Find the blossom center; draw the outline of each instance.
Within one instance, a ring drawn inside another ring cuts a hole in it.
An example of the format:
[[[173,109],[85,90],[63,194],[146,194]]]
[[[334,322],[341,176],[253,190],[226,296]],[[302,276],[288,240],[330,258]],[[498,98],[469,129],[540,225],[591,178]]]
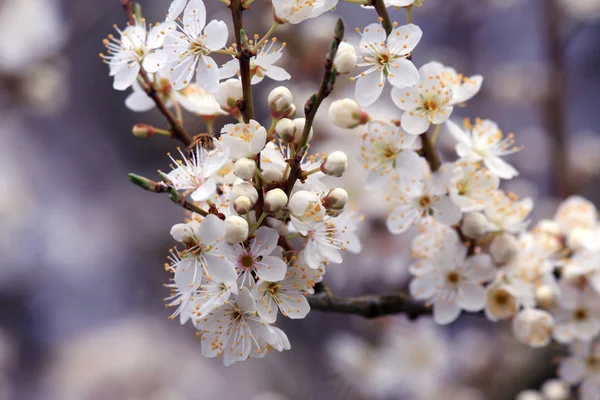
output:
[[[502,289],[501,289],[496,292],[495,296],[495,300],[498,305],[507,305],[510,299],[510,295],[509,294],[506,290]]]
[[[254,259],[251,255],[247,254],[243,255],[242,255],[239,260],[239,264],[243,267],[247,269],[251,268],[254,264]]]
[[[447,281],[452,284],[454,285],[458,283],[460,279],[460,275],[455,271],[452,271],[447,274]]]
[[[190,43],[190,52],[195,55],[199,54],[204,55],[208,55],[211,51],[205,47],[203,43],[203,36],[198,36],[195,40]]]
[[[587,310],[586,310],[582,308],[578,308],[580,309],[576,309],[573,313],[573,318],[577,321],[584,321],[588,319],[588,315]]]
[[[423,103],[423,107],[426,109],[424,110],[433,111],[438,109],[438,104],[435,99],[432,98],[427,100]]]

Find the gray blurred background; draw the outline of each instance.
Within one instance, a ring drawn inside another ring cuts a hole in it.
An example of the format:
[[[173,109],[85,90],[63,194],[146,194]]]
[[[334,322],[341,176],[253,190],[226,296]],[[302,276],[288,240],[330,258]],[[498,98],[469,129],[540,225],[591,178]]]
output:
[[[146,193],[127,183],[128,171],[154,178],[157,169],[169,166],[166,152],[175,150],[177,143],[160,137],[140,142],[130,132],[134,123],[165,124],[156,111],[136,115],[124,107],[125,93],[113,91],[107,68],[98,57],[104,37],[126,21],[119,0],[0,0],[0,400],[211,399],[243,398],[269,400],[300,399],[511,399],[523,388],[535,388],[554,373],[551,360],[561,349],[531,351],[513,341],[505,323],[494,324],[470,315],[441,330],[424,320],[412,325],[400,317],[369,321],[356,317],[311,312],[306,319],[280,323],[292,341],[292,350],[225,368],[219,360],[203,359],[193,327],[167,320],[171,312],[163,306],[167,276],[162,266],[172,243],[168,230],[185,216],[163,196]],[[454,117],[483,117],[495,120],[505,132],[514,132],[525,149],[510,158],[522,175],[504,188],[537,201],[534,219],[552,216],[559,198],[578,192],[597,202],[600,165],[600,105],[600,0],[425,0],[425,6],[414,10],[414,22],[422,27],[425,36],[412,57],[417,67],[433,59],[455,67],[459,72],[484,75],[483,89],[466,108],[456,110]],[[360,168],[337,184],[346,188],[368,218],[361,230],[365,250],[358,256],[346,256],[344,264],[329,267],[325,282],[339,295],[382,293],[407,286],[410,236],[392,237],[382,228],[385,214],[377,193],[365,193]],[[350,41],[356,40],[354,29],[376,21],[376,12],[341,3],[334,12],[294,27],[283,27],[275,35],[288,44],[281,62],[295,80],[286,84],[293,91],[298,109],[316,87],[336,16],[344,17]],[[342,149],[352,156],[358,153],[360,132],[344,132],[327,123],[325,104],[314,132],[320,150]],[[246,17],[247,32],[263,34],[271,22],[270,1],[258,0]],[[141,0],[146,19],[161,22],[170,3],[166,0]],[[267,125],[266,95],[277,83],[265,80],[254,95],[260,121]],[[390,119],[399,114],[385,93],[371,111]],[[223,19],[230,25],[228,10],[218,1],[206,0],[210,18]],[[354,87],[342,77],[331,99],[351,96]],[[443,130],[440,139],[442,156],[451,162],[453,143]],[[201,125],[188,114],[185,123],[193,132],[201,132]],[[405,12],[393,11],[392,19],[404,24]]]

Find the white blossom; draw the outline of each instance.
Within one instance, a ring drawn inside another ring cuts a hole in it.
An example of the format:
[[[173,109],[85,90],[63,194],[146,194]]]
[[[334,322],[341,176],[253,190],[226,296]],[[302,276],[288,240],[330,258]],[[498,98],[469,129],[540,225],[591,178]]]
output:
[[[276,81],[282,81],[291,79],[291,75],[281,67],[274,65],[282,56],[282,52],[285,47],[285,42],[279,48],[275,47],[276,41],[275,39],[264,44],[257,50],[257,54],[250,59],[250,64],[251,84],[254,85],[259,83],[263,80],[265,76]],[[239,64],[239,60],[235,58],[223,64],[219,71],[219,79],[226,79],[240,74]]]
[[[356,101],[363,106],[371,105],[379,98],[383,90],[386,79],[396,88],[402,88],[416,84],[419,79],[419,73],[408,57],[421,39],[422,31],[417,25],[410,24],[395,28],[388,37],[381,25],[373,23],[367,26],[361,34],[362,36],[358,49],[365,55],[360,56],[358,67],[369,67],[358,76],[351,79],[357,79],[355,94]]]
[[[514,135],[510,134],[505,138],[496,124],[489,120],[477,120],[474,126],[467,122],[465,131],[452,121],[448,121],[447,125],[450,133],[457,142],[456,149],[459,156],[471,159],[478,162],[482,162],[490,172],[503,179],[510,179],[518,175],[518,171],[499,157],[521,150],[521,148],[514,146]]]
[[[297,24],[307,19],[316,17],[330,10],[337,5],[339,0],[272,0],[272,4],[276,15],[276,19],[284,23]]]
[[[224,145],[229,149],[231,159],[236,160],[242,158],[248,158],[254,156],[260,152],[265,146],[267,134],[266,129],[255,120],[251,120],[247,123],[228,124],[223,127],[221,139]]]
[[[486,205],[492,201],[494,192],[498,189],[499,183],[499,179],[485,168],[481,168],[476,162],[468,159],[460,159],[454,163],[453,175],[450,181],[449,191],[450,197],[454,203],[460,207],[463,212],[481,211]]]

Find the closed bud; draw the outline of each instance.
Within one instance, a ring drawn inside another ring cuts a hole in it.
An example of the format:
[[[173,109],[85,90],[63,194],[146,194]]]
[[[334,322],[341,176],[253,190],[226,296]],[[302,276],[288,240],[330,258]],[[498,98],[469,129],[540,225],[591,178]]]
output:
[[[182,223],[174,225],[171,229],[170,233],[174,240],[178,242],[183,243],[187,242],[191,240],[198,230],[200,225],[197,221],[192,221],[188,223]]]
[[[238,100],[242,100],[243,96],[242,85],[241,81],[238,79],[229,79],[225,81],[220,83],[215,94],[215,97],[222,109],[231,113],[234,111],[234,115],[239,112],[236,103]]]
[[[139,139],[147,139],[151,137],[152,135],[156,133],[154,127],[149,125],[143,124],[137,124],[133,126],[132,132],[135,137]]]
[[[287,205],[288,199],[287,194],[281,189],[277,188],[273,189],[266,193],[264,201],[264,208],[266,212],[270,213],[274,213],[279,211],[283,209]]]
[[[294,142],[296,134],[296,124],[291,119],[285,118],[278,121],[275,129],[280,138],[289,143]]]
[[[548,312],[537,309],[526,309],[517,314],[517,315],[513,320],[512,326],[514,335],[517,340],[525,344],[535,348],[546,346],[550,343],[554,325],[554,321],[552,317]]]
[[[283,115],[284,118],[289,118],[291,119],[295,117],[296,115],[296,106],[293,104],[291,104],[285,111]]]
[[[360,105],[354,100],[348,98],[335,101],[330,105],[329,112],[329,117],[334,124],[345,129],[351,129],[357,127],[357,126],[366,124],[369,120],[369,115],[361,109]]]
[[[555,289],[548,285],[541,285],[535,289],[535,297],[537,305],[541,308],[548,309],[552,308],[556,303],[556,296],[557,294]]]
[[[322,203],[327,210],[333,212],[333,214],[338,214],[342,212],[346,206],[348,201],[348,194],[345,189],[339,188],[335,188],[330,190],[328,194],[322,199]]]
[[[292,216],[298,220],[305,222],[310,222],[312,223],[321,221],[325,215],[325,208],[322,204],[320,197],[316,193],[300,190],[293,194],[289,200],[288,207]]]
[[[327,175],[337,177],[341,177],[344,173],[346,169],[348,164],[348,160],[346,154],[340,151],[334,151],[325,158],[320,167],[321,171]]]
[[[293,120],[295,127],[296,127],[294,141],[295,144],[299,144],[303,135],[304,127],[305,127],[306,119],[304,118],[297,118]],[[311,126],[311,128],[308,136],[307,143],[311,141],[313,134],[313,130]]]
[[[255,161],[247,158],[240,158],[235,162],[234,167],[234,173],[237,177],[246,181],[251,180],[254,176],[256,169],[256,165]]]
[[[264,168],[262,172],[263,176],[270,182],[278,182],[282,180],[283,178],[283,170],[280,169],[276,167],[267,167],[269,168]]]
[[[247,182],[241,182],[241,183],[234,185],[231,190],[231,199],[235,202],[238,197],[242,196],[247,197],[250,201],[252,207],[258,199],[258,193],[255,187],[251,184]]]
[[[514,260],[517,256],[519,252],[519,244],[516,238],[512,235],[507,233],[503,233],[502,235],[495,238],[490,246],[490,254],[495,262],[499,264],[505,264],[510,262]]]
[[[249,232],[249,228],[246,219],[238,216],[230,216],[226,218],[225,223],[226,228],[225,235],[225,242],[232,244],[236,244],[241,243],[246,240]]]
[[[351,72],[356,67],[357,63],[357,57],[355,47],[347,43],[341,42],[339,46],[336,56],[334,60],[334,66],[339,74],[347,74]]]
[[[234,201],[234,208],[237,213],[241,215],[245,215],[246,214],[252,209],[253,205],[249,198],[245,196],[238,196]]]
[[[467,237],[472,239],[476,239],[486,234],[487,230],[488,223],[486,217],[480,213],[474,212],[466,215],[463,219],[461,226],[461,232]]]
[[[272,90],[269,94],[268,98],[268,102],[272,118],[279,118],[283,117],[285,113],[292,104],[293,100],[292,94],[289,89],[283,86],[281,86]]]

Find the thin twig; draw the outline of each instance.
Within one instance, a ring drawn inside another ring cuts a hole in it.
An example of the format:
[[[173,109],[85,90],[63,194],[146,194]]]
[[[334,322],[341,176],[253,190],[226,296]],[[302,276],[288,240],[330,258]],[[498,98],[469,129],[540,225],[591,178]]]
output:
[[[438,170],[441,164],[439,157],[434,145],[429,136],[427,132],[420,135],[422,143],[422,147],[423,155],[429,164],[432,172],[434,172]]]
[[[358,315],[370,319],[388,315],[401,314],[405,314],[410,320],[414,320],[421,316],[432,314],[432,309],[426,305],[414,300],[404,293],[398,293],[390,295],[372,295],[348,298],[337,297],[332,295],[330,291],[326,288],[317,294],[307,296],[307,298],[312,310]]]
[[[240,55],[238,55],[243,92],[243,106],[241,109],[245,122],[248,123],[250,119],[254,119],[254,108],[251,84],[250,61],[253,56],[253,54],[249,46],[248,39],[243,29],[243,24],[242,13],[244,9],[242,4],[242,0],[231,0],[230,6],[237,46]]]
[[[170,111],[159,95],[154,84],[149,77],[146,71],[140,65],[140,70],[139,75],[144,83],[143,88],[146,93],[154,102],[159,111],[165,116],[169,124],[171,133],[171,137],[180,141],[187,146],[192,145],[192,138],[177,119]],[[135,24],[136,18],[134,12],[134,0],[120,0],[125,10],[128,22],[131,25]]]
[[[311,96],[306,103],[304,108],[306,119],[301,139],[298,145],[298,149],[294,157],[291,162],[290,172],[286,187],[286,194],[289,196],[300,173],[300,163],[307,149],[308,138],[316,115],[319,108],[324,99],[332,92],[337,76],[337,72],[333,64],[338,49],[341,41],[344,35],[344,24],[341,18],[336,23],[334,33],[334,37],[331,43],[325,65],[325,71],[320,86],[319,91]]]
[[[196,205],[187,201],[177,190],[161,183],[159,183],[138,175],[130,173],[128,176],[129,181],[141,188],[147,191],[155,193],[168,193],[171,201],[183,208],[206,217],[209,213]]]

